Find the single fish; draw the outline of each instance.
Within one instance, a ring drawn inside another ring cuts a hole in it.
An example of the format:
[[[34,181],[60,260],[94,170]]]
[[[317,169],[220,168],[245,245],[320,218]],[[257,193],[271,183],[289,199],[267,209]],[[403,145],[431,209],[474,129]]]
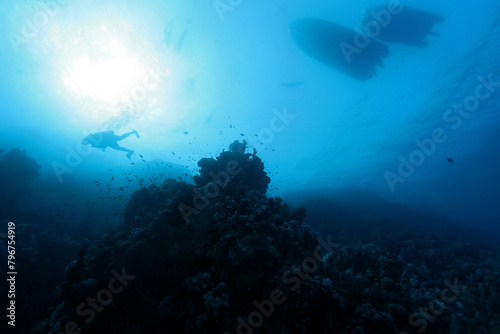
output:
[[[450,158],[446,158],[446,159],[449,163],[453,163],[454,161],[454,160]]]

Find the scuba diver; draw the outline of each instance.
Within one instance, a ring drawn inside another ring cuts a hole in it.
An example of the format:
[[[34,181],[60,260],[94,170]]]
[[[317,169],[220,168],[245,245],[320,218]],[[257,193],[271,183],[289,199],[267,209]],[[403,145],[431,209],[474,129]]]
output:
[[[92,145],[93,147],[102,149],[104,151],[108,147],[116,150],[128,152],[126,156],[130,160],[132,155],[134,154],[134,151],[126,148],[119,145],[118,142],[124,139],[133,134],[135,134],[137,138],[141,138],[136,130],[126,133],[122,135],[115,135],[113,129],[108,131],[93,133],[89,134],[86,138],[82,140],[82,144],[87,145]]]

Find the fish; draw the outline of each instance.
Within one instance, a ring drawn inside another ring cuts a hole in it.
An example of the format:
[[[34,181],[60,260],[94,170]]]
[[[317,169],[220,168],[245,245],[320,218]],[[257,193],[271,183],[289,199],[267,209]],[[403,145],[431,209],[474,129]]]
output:
[[[138,155],[142,158],[144,157],[140,154]]]
[[[446,158],[446,159],[449,163],[453,163],[455,161],[451,158]]]
[[[300,19],[292,22],[289,27],[292,38],[298,47],[309,56],[325,65],[334,69],[344,74],[360,81],[366,81],[376,76],[376,66],[383,67],[382,58],[390,56],[388,47],[384,44],[359,33],[353,30],[328,21],[315,19]],[[359,41],[363,41],[361,49],[355,46],[360,44]]]
[[[445,17],[440,15],[406,6],[402,6],[398,8],[398,12],[394,14],[388,11],[388,4],[378,5],[367,9],[363,12],[361,22],[367,35],[380,41],[398,43],[420,48],[427,48],[428,42],[424,39],[429,35],[437,35],[435,32],[431,31],[434,25],[445,21]]]
[[[114,178],[113,176],[110,181],[111,183],[114,179]]]

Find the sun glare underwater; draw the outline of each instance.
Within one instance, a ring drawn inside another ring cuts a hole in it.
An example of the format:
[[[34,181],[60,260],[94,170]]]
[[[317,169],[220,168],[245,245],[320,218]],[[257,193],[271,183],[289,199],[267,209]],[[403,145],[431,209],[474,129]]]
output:
[[[500,333],[500,60],[500,8],[497,0],[472,1],[370,0],[313,2],[222,0],[186,1],[6,0],[1,3],[0,86],[0,241],[6,276],[2,284],[5,333],[421,333]]]

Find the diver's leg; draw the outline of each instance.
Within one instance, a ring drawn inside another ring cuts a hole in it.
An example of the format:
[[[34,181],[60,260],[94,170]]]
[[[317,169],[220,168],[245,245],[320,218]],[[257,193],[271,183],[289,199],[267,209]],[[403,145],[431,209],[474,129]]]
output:
[[[115,135],[115,139],[116,141],[120,141],[124,139],[133,134],[135,134],[138,139],[139,137],[139,135],[136,130],[133,130],[133,131],[126,133],[120,136]]]
[[[120,135],[121,136],[115,135],[115,138],[113,138],[117,141],[120,141],[124,139],[133,134],[134,134],[133,130],[132,132],[130,132]]]
[[[109,146],[109,147],[119,151],[123,151],[128,152],[127,155],[128,158],[131,159],[131,157],[134,153],[134,150],[128,149],[124,147],[119,146],[116,142],[115,144]]]

